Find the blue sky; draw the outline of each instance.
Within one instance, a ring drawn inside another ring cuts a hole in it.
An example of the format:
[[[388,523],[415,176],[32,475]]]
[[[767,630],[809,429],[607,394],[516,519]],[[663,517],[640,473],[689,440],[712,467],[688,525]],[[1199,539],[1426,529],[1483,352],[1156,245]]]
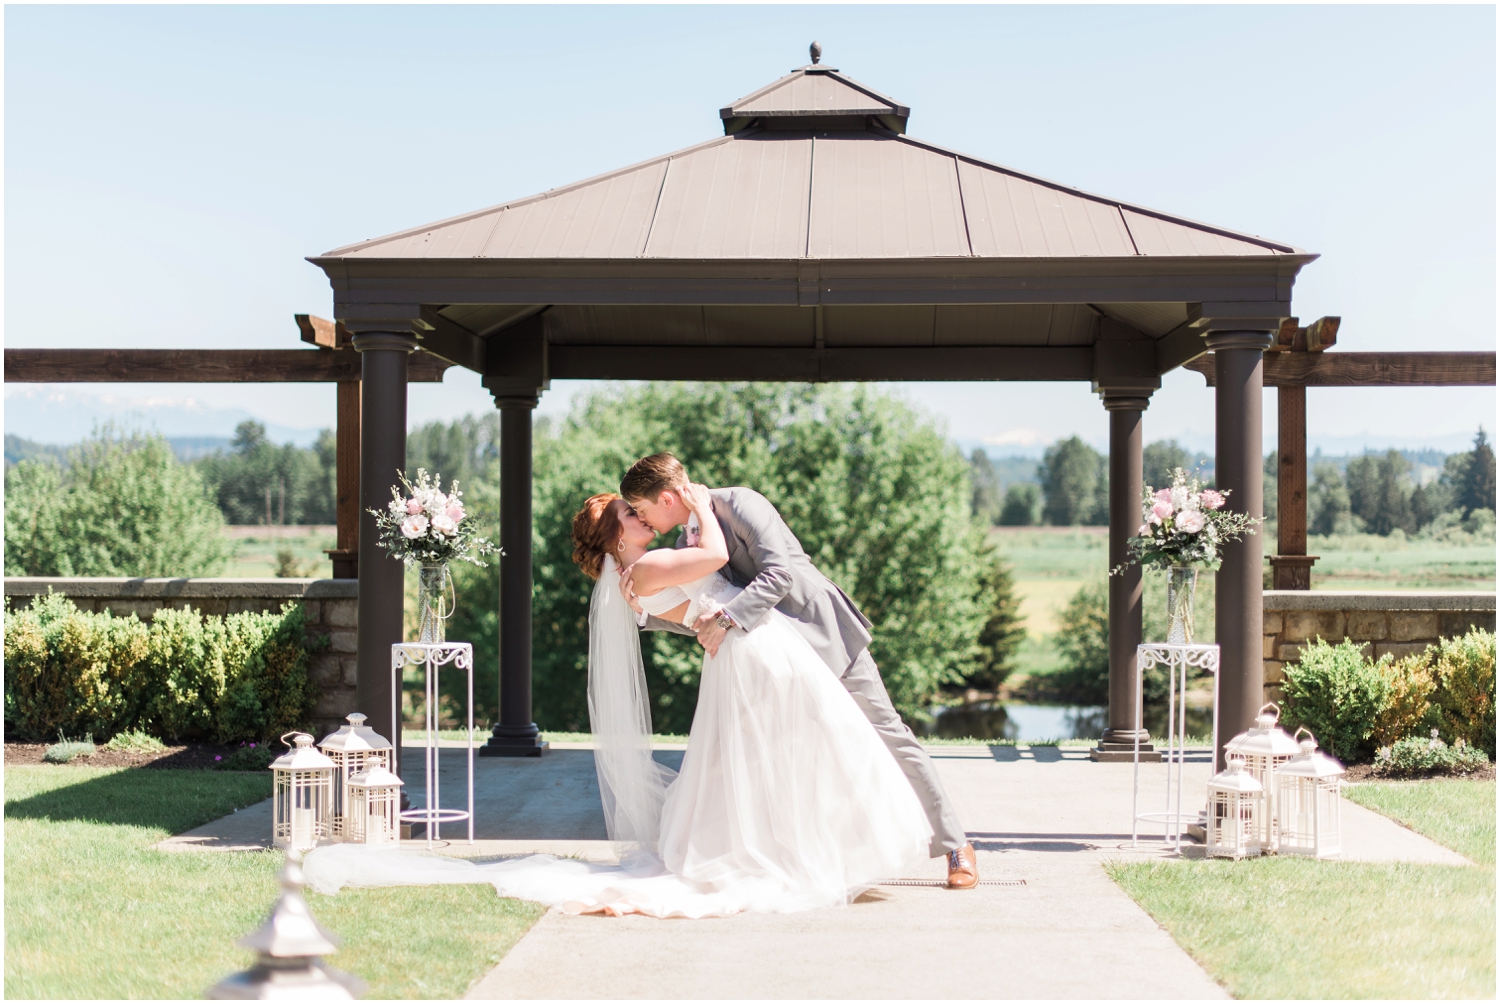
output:
[[[911,106],[911,135],[1071,185],[1298,245],[1324,255],[1302,272],[1293,301],[1301,318],[1341,314],[1343,349],[1493,349],[1495,344],[1495,18],[1494,7],[915,7],[815,7],[8,7],[5,12],[6,338],[7,346],[295,347],[294,312],[332,313],[329,286],[304,255],[539,191],[710,138],[720,131],[716,109],[806,61],[806,43],[821,40],[827,63]],[[8,387],[6,430],[57,442],[101,415],[133,413],[171,435],[212,434],[248,413],[292,436],[333,422],[331,386],[193,385]],[[1480,423],[1494,431],[1494,389],[1320,390],[1308,395],[1311,438],[1329,449],[1390,443],[1458,448]],[[1107,416],[1083,385],[899,385],[964,440],[1025,448],[1075,433],[1102,444]],[[1211,394],[1195,374],[1170,374],[1147,415],[1146,436],[1212,444]],[[448,418],[491,407],[475,376],[451,372],[444,385],[412,388],[411,419]],[[555,383],[542,411],[560,413],[579,386]],[[1267,448],[1274,439],[1274,402],[1267,400]]]

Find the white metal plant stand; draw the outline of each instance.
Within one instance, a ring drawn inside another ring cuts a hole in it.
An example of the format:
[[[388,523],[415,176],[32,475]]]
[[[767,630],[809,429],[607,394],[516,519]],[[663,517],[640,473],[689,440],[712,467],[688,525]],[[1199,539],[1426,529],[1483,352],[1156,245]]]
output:
[[[1185,753],[1187,673],[1190,669],[1205,670],[1213,674],[1214,683],[1212,713],[1213,751],[1218,750],[1220,649],[1218,645],[1151,643],[1137,646],[1137,679],[1133,791],[1132,848],[1136,848],[1139,826],[1142,822],[1163,824],[1163,842],[1175,840],[1174,850],[1180,854],[1183,827],[1198,820],[1196,810],[1184,815],[1182,808],[1182,794]],[[1140,735],[1143,727],[1143,683],[1146,671],[1157,666],[1165,667],[1168,678],[1168,717],[1164,758],[1168,768],[1165,810],[1160,812],[1139,812]]]
[[[468,821],[468,843],[474,843],[474,747],[473,660],[471,644],[458,642],[430,644],[413,642],[392,644],[392,718],[399,737],[401,720],[399,703],[402,692],[403,670],[409,666],[420,665],[424,667],[426,741],[424,807],[402,810],[398,816],[402,822],[425,823],[426,839],[430,849],[439,838],[438,827],[445,822]],[[443,809],[440,802],[438,760],[438,668],[450,663],[467,674],[467,765],[468,809]]]

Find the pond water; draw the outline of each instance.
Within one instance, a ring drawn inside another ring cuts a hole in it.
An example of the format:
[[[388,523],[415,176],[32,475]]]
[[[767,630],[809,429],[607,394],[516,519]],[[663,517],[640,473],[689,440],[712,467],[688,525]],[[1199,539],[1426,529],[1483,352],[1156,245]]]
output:
[[[932,723],[919,730],[919,734],[942,738],[973,737],[979,739],[1026,741],[1074,739],[1097,739],[1107,725],[1107,708],[1097,706],[1043,705],[1012,701],[982,701],[936,709]],[[1207,735],[1212,727],[1210,708],[1190,706],[1187,710],[1187,730],[1190,735]],[[1147,705],[1144,710],[1145,726],[1157,735],[1165,732],[1167,709],[1164,703],[1160,705]]]

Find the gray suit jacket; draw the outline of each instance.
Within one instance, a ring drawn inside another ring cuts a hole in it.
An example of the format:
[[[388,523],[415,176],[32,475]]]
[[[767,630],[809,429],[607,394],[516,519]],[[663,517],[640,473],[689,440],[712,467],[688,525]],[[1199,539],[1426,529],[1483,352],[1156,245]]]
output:
[[[713,510],[726,539],[729,557],[726,573],[744,591],[725,607],[738,626],[753,628],[774,608],[788,616],[833,672],[841,676],[871,641],[870,623],[847,595],[817,570],[775,507],[762,495],[745,487],[712,489]],[[685,625],[649,616],[646,630],[667,630],[690,635],[695,633]],[[685,534],[679,536],[676,547],[685,546]]]

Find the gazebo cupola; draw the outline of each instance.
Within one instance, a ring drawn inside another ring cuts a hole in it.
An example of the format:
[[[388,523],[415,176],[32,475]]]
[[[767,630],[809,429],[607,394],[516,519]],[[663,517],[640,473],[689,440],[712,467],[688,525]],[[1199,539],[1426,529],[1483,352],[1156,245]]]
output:
[[[748,129],[819,131],[881,129],[898,134],[905,133],[910,109],[888,97],[844,76],[835,68],[819,65],[822,49],[815,41],[810,48],[812,62],[720,110],[726,136]]]
[[[531,414],[552,378],[813,381],[904,380],[1089,381],[1110,413],[1110,564],[1120,563],[1140,515],[1142,416],[1162,374],[1213,350],[1217,368],[1217,480],[1237,506],[1261,499],[1261,355],[1291,310],[1294,277],[1315,256],[1293,246],[1089,193],[914,139],[905,133],[911,109],[815,60],[719,110],[723,136],[583,181],[341,248],[311,259],[333,283],[336,314],[364,356],[361,508],[379,506],[405,456],[405,372],[409,353],[424,351],[481,373],[501,412],[501,707],[490,754],[534,754],[541,748],[531,719]],[[1231,734],[1248,726],[1261,704],[1261,539],[1229,547],[1217,583],[1217,638],[1223,649],[1222,724]],[[388,651],[401,633],[402,569],[380,555],[368,515],[360,533],[359,685],[361,709],[389,708]],[[1135,648],[1141,637],[1141,577],[1138,570],[1110,578],[1110,726],[1105,739],[1128,747],[1135,734]]]

